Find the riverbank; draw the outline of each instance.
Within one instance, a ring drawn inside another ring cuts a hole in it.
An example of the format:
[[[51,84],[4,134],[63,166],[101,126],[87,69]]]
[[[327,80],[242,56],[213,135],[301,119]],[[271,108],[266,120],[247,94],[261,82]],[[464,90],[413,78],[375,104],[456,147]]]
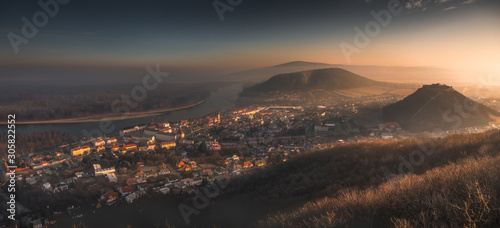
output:
[[[95,115],[84,117],[72,118],[52,120],[28,121],[15,122],[17,124],[62,124],[83,123],[98,122],[102,120],[111,121],[120,120],[124,120],[152,116],[161,115],[173,111],[177,111],[179,110],[191,108],[199,105],[205,102],[207,100],[204,99],[195,103],[179,107],[163,109],[152,110],[140,112],[132,112],[127,114],[121,113],[111,113]]]

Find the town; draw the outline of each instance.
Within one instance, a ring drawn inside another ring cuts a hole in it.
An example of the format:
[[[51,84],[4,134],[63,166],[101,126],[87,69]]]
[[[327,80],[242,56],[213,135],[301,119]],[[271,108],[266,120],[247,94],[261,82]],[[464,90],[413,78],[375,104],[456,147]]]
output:
[[[411,136],[411,134],[402,130],[398,123],[392,122],[361,125],[353,120],[360,109],[373,109],[395,101],[401,97],[390,95],[383,95],[345,100],[344,103],[330,103],[324,100],[325,105],[295,106],[252,106],[214,113],[193,119],[162,123],[152,123],[134,126],[120,130],[117,134],[106,137],[80,139],[76,142],[62,145],[52,150],[42,151],[18,158],[18,166],[15,170],[17,181],[22,188],[35,192],[40,191],[44,194],[54,194],[65,199],[64,204],[51,205],[50,209],[44,208],[30,209],[39,213],[30,213],[19,221],[25,225],[36,227],[54,223],[61,218],[69,219],[82,217],[86,212],[78,204],[88,204],[97,209],[119,203],[132,203],[144,196],[190,196],[207,184],[240,175],[244,175],[273,164],[284,162],[296,155],[345,143],[380,140],[394,140]],[[10,171],[5,163],[2,167],[4,182],[8,180]],[[485,129],[468,129],[468,131],[477,131]]]

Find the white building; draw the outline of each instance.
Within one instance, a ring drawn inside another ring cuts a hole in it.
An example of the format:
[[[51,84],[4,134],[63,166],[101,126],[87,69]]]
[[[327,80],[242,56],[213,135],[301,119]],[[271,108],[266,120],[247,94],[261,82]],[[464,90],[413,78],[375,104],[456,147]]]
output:
[[[132,193],[130,194],[125,197],[127,202],[129,203],[133,203],[133,201],[134,201],[138,198],[139,198],[138,194],[136,193]]]
[[[101,139],[97,139],[93,141],[94,146],[99,147],[99,146],[103,146],[105,145],[105,141]]]
[[[43,184],[43,189],[46,190],[50,190],[51,186],[51,184],[47,182]]]
[[[115,174],[116,173],[107,173],[106,175],[110,183],[111,182],[117,182],[117,178]]]
[[[393,134],[391,133],[382,133],[381,136],[382,139],[388,140],[393,139]]]
[[[94,175],[95,173],[95,176],[105,175],[109,173],[113,173],[115,172],[115,168],[113,166],[112,168],[98,169],[96,169]]]

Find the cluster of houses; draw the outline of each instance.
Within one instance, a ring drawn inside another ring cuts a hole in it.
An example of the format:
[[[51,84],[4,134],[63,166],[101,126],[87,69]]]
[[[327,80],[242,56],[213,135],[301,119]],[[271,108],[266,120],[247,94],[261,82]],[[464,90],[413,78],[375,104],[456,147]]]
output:
[[[114,204],[121,199],[128,203],[132,203],[149,192],[154,192],[165,195],[170,194],[176,195],[185,194],[192,194],[198,188],[202,187],[204,181],[210,183],[222,178],[228,179],[232,177],[227,170],[212,164],[206,164],[198,165],[192,161],[179,161],[175,168],[169,165],[163,164],[159,166],[141,166],[139,171],[133,176],[127,178],[123,185],[115,190],[109,191],[100,196],[98,207]],[[194,172],[192,177],[183,177],[178,173],[187,169],[187,167]],[[160,177],[154,181],[150,182],[150,177]]]
[[[208,183],[253,171],[276,162],[284,162],[293,155],[340,144],[359,141],[384,139],[389,140],[399,137],[402,130],[398,123],[378,123],[367,126],[370,134],[362,136],[358,127],[346,120],[355,115],[360,107],[370,107],[375,103],[393,102],[394,97],[386,96],[368,98],[354,98],[340,105],[334,100],[325,100],[325,106],[321,105],[308,107],[294,106],[251,107],[228,111],[224,113],[215,113],[197,118],[166,123],[152,123],[135,126],[120,130],[117,134],[106,137],[82,139],[77,143],[60,146],[54,150],[44,151],[20,157],[23,165],[15,169],[17,181],[23,181],[42,190],[57,193],[71,189],[72,183],[82,178],[92,179],[105,178],[115,189],[103,189],[104,194],[99,198],[101,205],[111,205],[121,199],[131,203],[150,192],[162,194],[189,194]],[[179,158],[179,162],[154,166],[145,166],[142,162],[137,170],[129,170],[123,167],[114,167],[98,161],[104,156],[108,159],[120,159],[126,155],[140,152],[155,153],[159,150]],[[210,155],[216,153],[224,154],[215,161],[197,163],[196,155]],[[9,169],[6,162],[2,167],[4,182],[8,177]],[[58,178],[44,178],[47,176],[55,176]],[[58,182],[48,182],[54,179]]]
[[[120,155],[134,153],[141,151],[148,153],[162,148],[182,158],[182,164],[177,168],[181,171],[188,172],[197,171],[191,160],[192,154],[201,149],[203,153],[221,152],[224,148],[232,148],[240,153],[232,157],[222,158],[217,164],[231,173],[236,174],[242,170],[264,166],[270,163],[269,156],[278,154],[283,162],[291,155],[321,148],[330,145],[346,142],[363,140],[368,137],[358,135],[359,131],[347,121],[342,121],[341,117],[352,114],[352,109],[347,106],[343,109],[320,106],[312,108],[304,108],[300,106],[273,106],[271,107],[252,107],[239,109],[198,118],[167,123],[155,123],[140,125],[120,130],[118,134],[113,136],[87,139],[83,139],[79,142],[67,145],[61,145],[55,152],[34,154],[24,157],[25,167],[16,168],[19,180],[25,179],[28,184],[44,183],[43,175],[61,175],[61,172],[53,171],[54,167],[62,167],[69,170],[84,166],[83,159],[89,157],[96,159],[105,154],[109,154],[118,160]],[[397,123],[386,123],[375,126],[371,130],[379,135],[367,138],[392,139],[401,129]],[[92,169],[92,175],[105,177],[111,182],[120,182],[114,167],[101,167],[96,164]],[[74,177],[67,178],[63,181],[69,185],[81,175],[76,172]],[[241,161],[236,157],[244,155],[245,160]],[[7,174],[9,171],[6,165],[2,171]],[[52,190],[60,188],[53,188],[58,183],[51,183]],[[159,173],[171,172],[163,170]],[[312,125],[312,129],[307,124]]]

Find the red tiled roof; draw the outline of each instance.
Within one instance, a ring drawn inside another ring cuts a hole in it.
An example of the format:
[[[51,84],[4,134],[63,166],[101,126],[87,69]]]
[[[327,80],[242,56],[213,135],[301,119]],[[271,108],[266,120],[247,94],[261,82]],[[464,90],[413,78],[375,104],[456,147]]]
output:
[[[123,193],[132,192],[133,191],[133,187],[129,185],[127,186],[125,186],[120,188]]]

